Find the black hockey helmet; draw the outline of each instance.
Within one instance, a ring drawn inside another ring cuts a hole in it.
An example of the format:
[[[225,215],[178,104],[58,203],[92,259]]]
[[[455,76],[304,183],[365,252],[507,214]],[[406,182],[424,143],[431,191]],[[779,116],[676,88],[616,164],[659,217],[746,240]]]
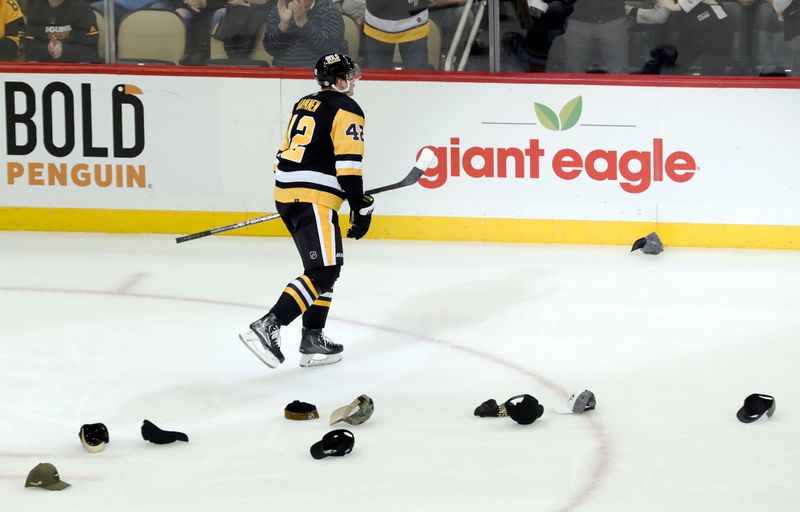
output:
[[[335,84],[337,78],[342,78],[347,80],[360,78],[360,68],[348,55],[340,53],[332,53],[321,56],[317,61],[314,67],[314,76],[321,87],[330,87]]]

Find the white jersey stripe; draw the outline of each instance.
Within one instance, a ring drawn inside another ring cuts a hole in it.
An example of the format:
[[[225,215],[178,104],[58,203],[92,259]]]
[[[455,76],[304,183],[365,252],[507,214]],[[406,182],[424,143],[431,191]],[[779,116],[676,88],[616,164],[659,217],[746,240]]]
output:
[[[347,161],[343,160],[341,161],[337,161],[335,165],[337,169],[344,168],[362,169],[363,167],[362,162],[349,160]]]
[[[415,15],[404,19],[396,20],[391,20],[379,18],[374,15],[367,10],[365,12],[365,22],[369,25],[383,32],[392,33],[397,33],[402,32],[424,25],[428,20],[428,10],[427,9]]]
[[[336,177],[318,171],[308,170],[301,170],[288,172],[277,169],[275,172],[275,181],[281,183],[288,183],[305,182],[318,184],[343,192]]]

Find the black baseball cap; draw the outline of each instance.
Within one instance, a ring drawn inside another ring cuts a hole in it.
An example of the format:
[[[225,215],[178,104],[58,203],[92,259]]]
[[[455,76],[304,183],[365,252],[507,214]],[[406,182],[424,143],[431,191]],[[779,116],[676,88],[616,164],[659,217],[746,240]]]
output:
[[[541,417],[544,411],[543,407],[536,398],[528,394],[522,394],[509,398],[504,404],[508,416],[518,423],[525,425],[533,423],[537,419]]]
[[[178,441],[189,442],[188,436],[185,433],[177,431],[169,431],[163,430],[150,421],[145,419],[141,428],[141,432],[143,439],[152,443],[162,445]]]
[[[286,419],[297,420],[310,420],[319,418],[319,414],[315,405],[297,400],[295,400],[289,404],[287,404],[284,410],[284,416]]]
[[[745,398],[743,406],[737,411],[737,418],[744,423],[751,423],[759,419],[765,414],[769,419],[774,414],[776,405],[775,400],[772,396],[764,394],[757,393],[752,394]]]
[[[313,444],[310,449],[311,456],[318,460],[329,456],[344,456],[352,451],[354,444],[354,435],[348,430],[342,429],[338,429],[329,432],[323,436],[321,440]]]
[[[79,434],[79,438],[84,448],[91,453],[96,453],[102,451],[109,442],[109,435],[106,426],[102,423],[96,423],[94,424],[86,424],[82,425]]]

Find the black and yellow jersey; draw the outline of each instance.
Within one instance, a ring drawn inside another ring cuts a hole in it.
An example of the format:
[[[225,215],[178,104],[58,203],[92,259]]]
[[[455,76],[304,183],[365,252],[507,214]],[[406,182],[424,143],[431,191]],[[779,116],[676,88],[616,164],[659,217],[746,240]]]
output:
[[[428,15],[428,0],[410,0],[406,1],[388,0],[367,0],[365,8],[365,16],[364,33],[373,39],[387,43],[401,43],[415,41],[428,36],[429,32]]]
[[[15,43],[19,43],[18,37],[19,33],[25,31],[25,25],[22,11],[19,6],[16,0],[2,0],[0,3],[0,38],[11,38]]]
[[[301,202],[315,203],[337,210],[345,199],[360,201],[363,194],[362,163],[364,152],[364,114],[358,104],[345,94],[330,90],[323,90],[302,98],[295,104],[282,144],[276,155],[275,168],[275,200],[280,203]]]

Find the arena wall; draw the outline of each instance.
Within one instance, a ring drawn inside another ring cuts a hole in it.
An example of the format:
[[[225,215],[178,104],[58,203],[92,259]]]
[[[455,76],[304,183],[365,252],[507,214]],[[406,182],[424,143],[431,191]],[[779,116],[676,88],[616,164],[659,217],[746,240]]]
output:
[[[366,113],[365,185],[368,189],[404,178],[422,148],[433,148],[438,160],[417,186],[377,196],[373,238],[559,243],[624,244],[655,230],[669,246],[800,248],[800,174],[794,155],[800,109],[800,80],[784,78],[732,78],[465,74],[366,72],[355,97]],[[184,234],[238,221],[272,212],[272,162],[294,101],[317,88],[308,71],[29,65],[0,65],[3,81],[3,156],[0,178],[0,229]],[[237,235],[286,235],[279,220],[231,232]]]

